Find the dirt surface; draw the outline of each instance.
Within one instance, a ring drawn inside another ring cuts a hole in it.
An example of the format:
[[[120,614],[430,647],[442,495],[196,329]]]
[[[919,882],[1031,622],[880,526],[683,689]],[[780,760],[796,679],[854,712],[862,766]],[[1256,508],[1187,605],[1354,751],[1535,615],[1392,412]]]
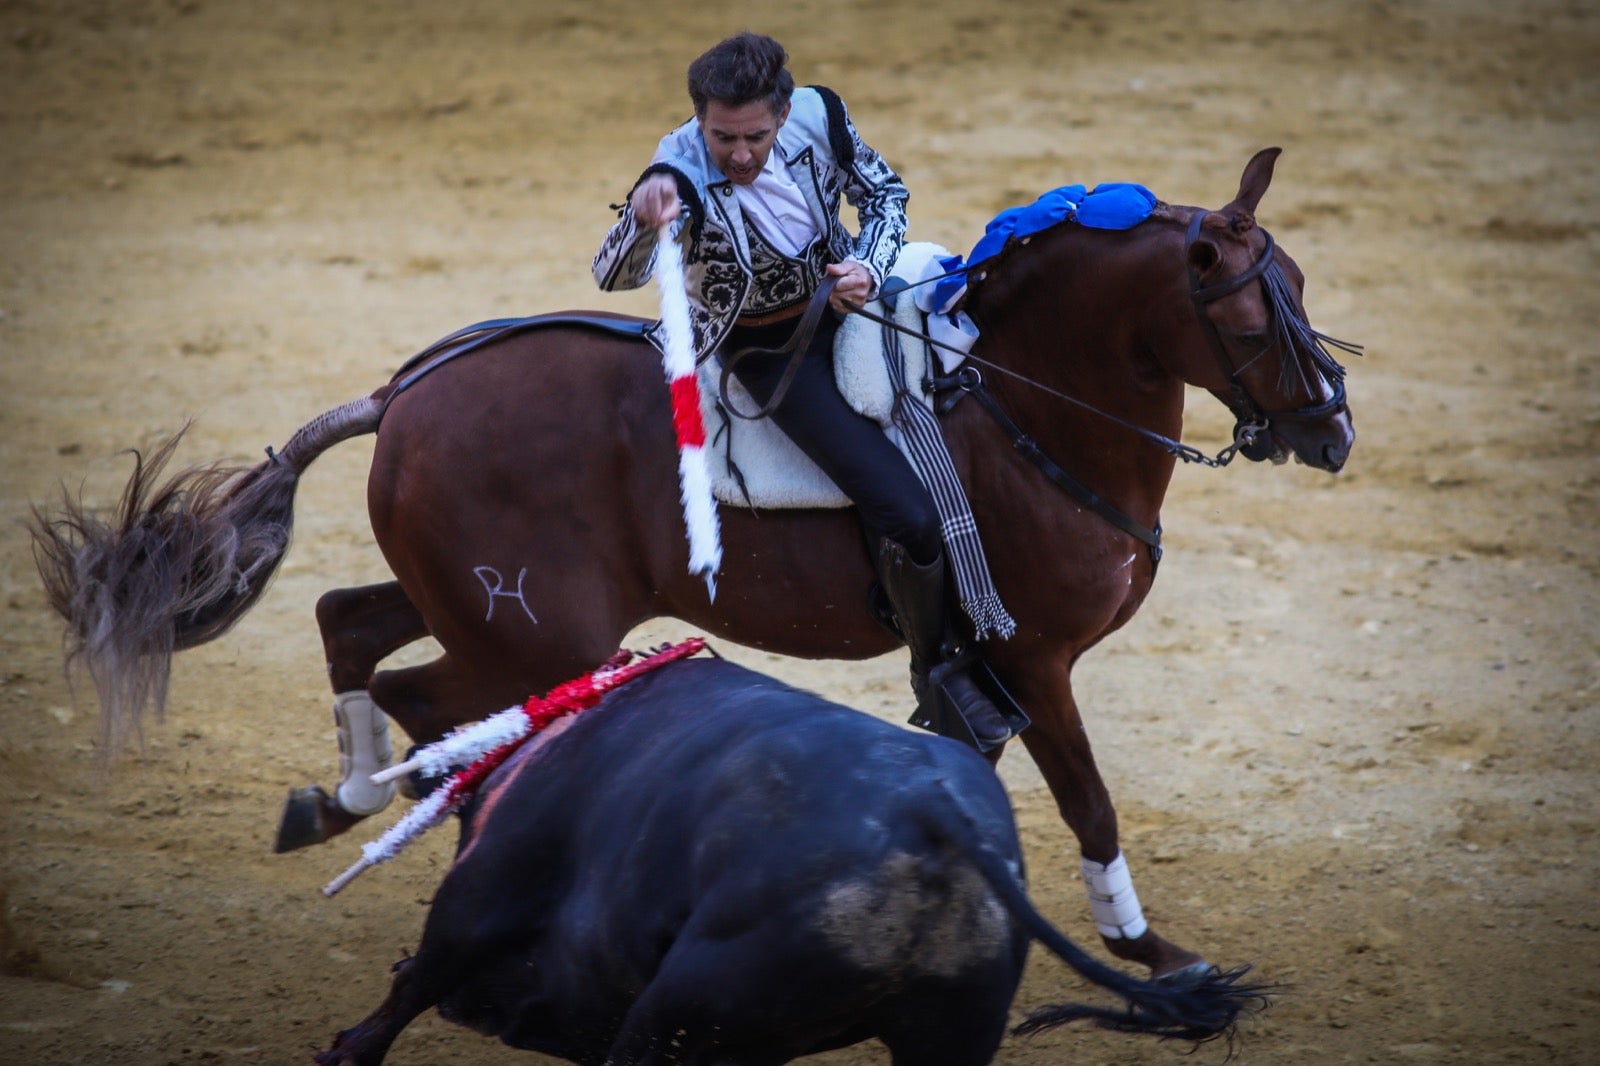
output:
[[[729,4],[578,2],[243,3],[215,0],[0,2],[0,629],[6,648],[0,671],[0,1061],[17,1064],[299,1062],[377,1003],[448,857],[446,830],[328,902],[318,892],[401,808],[329,846],[275,857],[269,845],[287,788],[334,779],[336,758],[311,605],[323,589],[386,578],[361,505],[370,438],[340,447],[313,467],[299,494],[297,541],[274,588],[233,634],[177,660],[169,714],[107,780],[98,773],[95,707],[72,701],[20,519],[62,481],[109,503],[129,469],[115,453],[198,419],[179,459],[258,455],[318,412],[374,388],[415,348],[470,321],[579,306],[649,312],[651,296],[602,297],[587,277],[591,253],[659,134],[687,114],[681,69],[705,44],[748,24],[786,41],[802,81],[834,85],[913,190],[913,237],[967,250],[994,213],[1064,182],[1141,181],[1171,202],[1220,206],[1256,148],[1285,146],[1260,217],[1305,268],[1313,323],[1368,347],[1349,375],[1359,439],[1347,472],[1335,477],[1298,467],[1180,470],[1164,512],[1169,554],[1143,613],[1081,664],[1079,691],[1149,916],[1170,937],[1292,989],[1241,1035],[1239,1063],[1580,1063],[1600,1058],[1600,858],[1594,802],[1599,735],[1600,371],[1596,371],[1600,18],[1591,4],[1437,0],[1042,3]],[[1093,940],[1066,833],[1020,748],[1002,763],[1027,837],[1035,898],[1070,934]],[[841,666],[728,650],[738,659],[897,721],[907,712],[902,656]],[[1185,1049],[1130,1037],[1061,1031],[1004,1046],[1002,1063],[1170,1063]],[[400,1039],[393,1064],[538,1062],[428,1014]],[[1035,954],[1017,1009],[1086,994],[1054,960]],[[1220,405],[1194,395],[1185,436],[1214,451],[1229,427]],[[878,1064],[882,1049],[862,1046],[823,1061]]]

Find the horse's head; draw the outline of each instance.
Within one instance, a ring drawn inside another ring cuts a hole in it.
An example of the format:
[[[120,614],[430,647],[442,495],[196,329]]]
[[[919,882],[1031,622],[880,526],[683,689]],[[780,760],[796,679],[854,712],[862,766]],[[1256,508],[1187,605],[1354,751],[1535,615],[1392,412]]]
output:
[[[1196,312],[1197,343],[1210,351],[1213,365],[1194,367],[1182,376],[1216,395],[1236,416],[1235,438],[1247,459],[1283,462],[1291,453],[1305,464],[1335,472],[1342,468],[1354,442],[1354,430],[1345,397],[1344,370],[1327,347],[1356,352],[1359,348],[1327,337],[1310,327],[1302,302],[1304,278],[1296,264],[1255,221],[1255,210],[1270,182],[1278,147],[1259,151],[1246,166],[1236,199],[1217,212],[1196,209],[1188,222],[1185,246],[1191,300]]]

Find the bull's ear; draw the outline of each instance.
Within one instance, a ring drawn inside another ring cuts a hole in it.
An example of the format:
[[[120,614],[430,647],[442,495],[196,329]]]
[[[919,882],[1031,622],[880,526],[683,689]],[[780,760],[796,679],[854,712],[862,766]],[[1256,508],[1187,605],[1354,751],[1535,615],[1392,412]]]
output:
[[[1224,213],[1233,214],[1240,210],[1253,216],[1262,197],[1270,184],[1276,159],[1281,152],[1281,147],[1268,147],[1256,153],[1245,167],[1238,193],[1233,203],[1224,208]]]

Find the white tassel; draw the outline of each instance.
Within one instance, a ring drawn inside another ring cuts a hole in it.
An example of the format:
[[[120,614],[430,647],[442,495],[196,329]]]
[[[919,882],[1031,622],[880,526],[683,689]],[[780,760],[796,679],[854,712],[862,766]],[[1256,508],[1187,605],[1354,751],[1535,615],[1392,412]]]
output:
[[[679,465],[681,492],[690,549],[689,570],[703,576],[707,583],[710,599],[715,600],[715,573],[720,568],[721,556],[719,524],[704,447],[686,447],[680,450]]]
[[[703,638],[694,637],[674,645],[663,645],[642,661],[627,666],[633,654],[620,651],[603,666],[519,707],[512,707],[478,723],[460,728],[418,752],[414,758],[381,774],[388,779],[421,768],[440,774],[459,761],[473,764],[455,774],[416,805],[376,841],[363,845],[363,857],[322,889],[331,898],[367,869],[394,858],[401,850],[463,803],[529,736],[599,703],[603,694],[647,672],[698,653],[706,646]]]
[[[673,416],[678,438],[680,486],[689,546],[689,571],[704,577],[712,601],[716,597],[715,574],[721,563],[720,531],[704,449],[704,430],[702,426],[682,251],[668,224],[659,229],[655,274],[661,297],[661,327],[663,338],[663,368],[672,393]]]
[[[393,858],[411,842],[448,815],[452,805],[452,790],[442,786],[417,803],[398,821],[377,840],[362,845],[363,857],[325,887],[322,894],[330,898],[345,887],[364,871]]]
[[[486,719],[454,730],[438,741],[419,750],[409,759],[373,775],[371,779],[374,784],[383,784],[419,770],[426,776],[441,776],[452,767],[470,764],[489,752],[526,736],[532,728],[522,706],[513,706]]]

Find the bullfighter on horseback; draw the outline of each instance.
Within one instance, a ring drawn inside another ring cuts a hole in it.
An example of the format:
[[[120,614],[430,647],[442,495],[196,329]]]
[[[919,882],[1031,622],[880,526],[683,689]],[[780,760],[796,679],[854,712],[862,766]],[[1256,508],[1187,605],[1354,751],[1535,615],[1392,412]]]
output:
[[[677,239],[684,243],[694,356],[701,361],[717,350],[740,354],[732,373],[759,403],[768,406],[789,366],[785,345],[798,340],[803,314],[821,286],[832,280],[831,307],[842,315],[875,297],[904,241],[908,191],[883,158],[861,140],[838,95],[823,87],[796,88],[781,43],[746,31],[716,45],[690,64],[687,81],[696,116],[665,136],[592,262],[595,279],[604,291],[645,285],[654,270],[660,228],[678,222]],[[835,383],[832,354],[838,318],[823,314],[788,387],[770,413],[775,422],[858,508],[883,590],[911,654],[912,685],[919,704],[936,723],[958,714],[981,751],[1010,739],[1013,729],[967,670],[972,656],[952,657],[956,636],[940,519],[933,499],[903,454],[874,422],[851,409]],[[837,218],[841,193],[858,212],[862,233],[853,238]],[[658,324],[645,334],[661,346]]]

